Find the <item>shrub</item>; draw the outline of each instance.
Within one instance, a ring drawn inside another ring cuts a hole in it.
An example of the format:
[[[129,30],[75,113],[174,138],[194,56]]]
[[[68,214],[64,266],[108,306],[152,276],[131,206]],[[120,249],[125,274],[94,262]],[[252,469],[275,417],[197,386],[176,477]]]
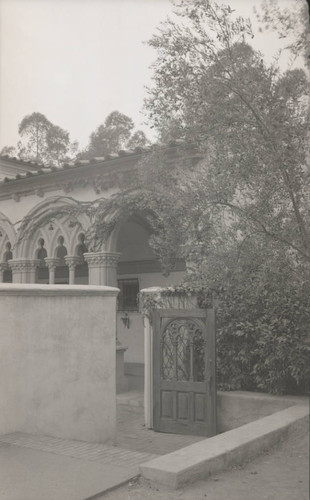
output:
[[[258,285],[255,280],[247,284],[234,285],[222,295],[218,310],[217,351],[218,386],[222,389],[229,390],[243,389],[264,391],[275,394],[279,394],[305,392],[310,373],[309,368],[309,361],[310,345],[309,341],[310,319],[310,287],[308,283],[298,287],[289,281],[287,276],[280,276],[276,281],[274,272],[265,283]]]

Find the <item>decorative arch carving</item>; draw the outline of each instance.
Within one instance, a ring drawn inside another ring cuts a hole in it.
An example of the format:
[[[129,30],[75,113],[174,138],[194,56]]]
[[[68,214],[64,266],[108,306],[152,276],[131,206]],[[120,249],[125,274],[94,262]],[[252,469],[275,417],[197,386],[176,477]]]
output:
[[[77,235],[77,243],[76,243],[73,255],[77,256],[82,257],[84,252],[85,253],[88,252],[88,249],[84,241],[85,237],[84,233],[80,231]]]
[[[9,220],[4,214],[0,212],[0,261],[4,261],[4,255],[7,250],[7,244],[10,243],[11,247],[11,249],[13,249],[16,241],[16,232],[12,224]]]
[[[33,259],[38,248],[38,242],[40,238],[44,239],[46,249],[49,256],[54,256],[57,245],[58,238],[62,235],[65,239],[68,253],[73,252],[77,243],[77,233],[86,230],[89,225],[89,220],[87,216],[82,214],[77,216],[71,215],[65,212],[67,208],[78,206],[78,202],[69,197],[49,197],[34,207],[25,217],[18,232],[16,240],[16,258]],[[63,217],[60,216],[63,211]]]

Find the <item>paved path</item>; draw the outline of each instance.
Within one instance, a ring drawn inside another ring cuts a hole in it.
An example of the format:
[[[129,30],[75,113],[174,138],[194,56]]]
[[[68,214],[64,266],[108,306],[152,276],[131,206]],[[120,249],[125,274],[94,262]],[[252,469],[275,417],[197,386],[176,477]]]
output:
[[[116,489],[99,498],[103,500],[309,500],[309,423],[305,418],[288,431],[288,435],[279,442],[274,448],[241,466],[235,467],[222,473],[215,474],[203,481],[198,481],[179,490],[173,491],[168,491],[157,485],[151,485],[143,479],[138,479]]]
[[[109,489],[119,485],[137,475],[139,464],[157,455],[127,450],[119,448],[71,440],[66,440],[43,436],[35,436],[18,432],[0,437],[0,500],[84,500]]]
[[[144,427],[143,395],[137,392],[131,392],[118,396],[117,413],[117,435],[116,446],[108,446],[72,440],[67,440],[45,436],[35,436],[19,432],[0,436],[0,500],[86,500],[128,481],[138,474],[140,464],[149,460],[160,454],[165,454],[193,443],[203,438],[188,436],[156,433]]]
[[[162,433],[158,433],[148,429],[144,425],[143,393],[135,391],[121,394],[117,396],[117,434],[116,445],[122,448],[143,452],[153,453],[159,455],[163,455],[187,446],[206,438],[202,437]]]

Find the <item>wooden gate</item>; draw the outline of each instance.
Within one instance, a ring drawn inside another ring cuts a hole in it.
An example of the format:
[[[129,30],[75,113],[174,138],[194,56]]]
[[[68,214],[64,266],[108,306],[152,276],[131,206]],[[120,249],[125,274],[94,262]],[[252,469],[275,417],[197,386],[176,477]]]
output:
[[[216,435],[216,395],[215,372],[215,314],[214,309],[204,310],[199,309],[189,310],[168,310],[154,310],[153,315],[153,391],[154,398],[153,407],[153,419],[154,431],[211,436]]]

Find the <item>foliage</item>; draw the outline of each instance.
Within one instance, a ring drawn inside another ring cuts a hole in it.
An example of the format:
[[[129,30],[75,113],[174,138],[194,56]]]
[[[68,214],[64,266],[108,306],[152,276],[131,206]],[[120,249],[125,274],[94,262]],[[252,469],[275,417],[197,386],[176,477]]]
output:
[[[181,256],[186,260],[188,271],[186,280],[176,291],[181,294],[199,292],[201,306],[208,306],[216,295],[218,302],[218,370],[220,387],[231,389],[255,389],[278,393],[290,391],[302,386],[309,375],[307,338],[309,334],[310,223],[308,151],[309,114],[307,108],[307,80],[303,69],[295,69],[282,73],[276,63],[267,67],[262,58],[247,42],[253,35],[249,21],[236,16],[230,6],[219,6],[208,0],[182,0],[175,9],[184,24],[167,21],[149,43],[157,50],[158,58],[154,67],[154,84],[146,104],[153,125],[158,128],[161,138],[185,139],[184,145],[174,149],[153,148],[152,154],[144,155],[132,179],[120,180],[120,192],[108,199],[101,199],[69,209],[71,215],[86,212],[92,222],[87,236],[89,250],[99,250],[117,224],[132,214],[141,215],[146,221],[152,233],[150,243],[166,274],[173,269],[176,259]],[[106,122],[94,137],[101,147],[108,135]],[[113,121],[114,145],[119,147],[118,120]],[[132,129],[130,122],[121,119],[122,124],[128,125],[126,142]]]
[[[142,148],[148,146],[150,143],[146,136],[144,132],[140,130],[138,130],[131,136],[126,145],[126,148],[131,149],[142,147]]]
[[[256,389],[279,393],[292,390],[305,383],[309,372],[307,357],[310,349],[305,340],[309,334],[309,266],[310,258],[309,209],[310,177],[307,165],[309,118],[307,107],[307,77],[301,68],[282,73],[276,63],[267,67],[262,58],[246,41],[253,36],[249,22],[237,16],[229,6],[219,6],[209,1],[185,0],[177,4],[176,12],[184,21],[184,25],[168,20],[149,43],[159,53],[154,68],[154,83],[146,103],[150,118],[162,134],[167,136],[167,124],[172,122],[182,138],[194,145],[204,158],[187,173],[188,164],[179,170],[173,191],[167,185],[164,173],[158,178],[163,192],[177,201],[181,197],[184,206],[179,215],[182,225],[170,226],[169,240],[178,241],[170,233],[185,231],[178,240],[190,269],[184,286],[191,290],[201,288],[202,305],[210,304],[210,291],[215,291],[220,300],[218,349],[220,386],[228,388]],[[158,247],[167,245],[167,235],[157,239]]]
[[[20,124],[18,129],[21,139],[18,144],[18,154],[21,159],[25,159],[48,165],[59,165],[65,161],[67,161],[76,154],[77,147],[77,143],[70,143],[69,133],[60,127],[53,124],[41,113],[33,113],[30,115],[25,116]]]
[[[134,123],[129,117],[117,111],[114,111],[108,115],[103,124],[99,125],[95,131],[91,133],[88,147],[79,156],[80,159],[91,159],[95,157],[104,157],[110,154],[116,154],[121,150],[128,147],[132,148],[144,146],[148,144],[148,141],[143,131],[137,131],[132,134]]]
[[[284,49],[289,50],[294,59],[301,56],[303,57],[305,63],[309,66],[310,62],[310,58],[308,38],[310,15],[310,8],[309,3],[304,0],[296,0],[294,3],[294,11],[284,7],[276,0],[264,0],[260,7],[260,11],[254,8],[257,18],[261,26],[259,30],[268,32],[277,31],[279,38],[288,40],[288,44]]]
[[[307,97],[308,85],[305,73],[299,68],[282,74],[277,66],[267,66],[259,53],[246,43],[246,37],[253,37],[249,21],[237,17],[229,6],[219,6],[209,1],[193,0],[183,0],[176,8],[177,15],[184,20],[184,24],[168,20],[151,40],[149,44],[157,50],[158,57],[154,67],[154,84],[145,105],[155,126],[160,130],[172,119],[179,124],[182,138],[196,145],[205,156],[197,173],[196,180],[208,201],[210,210],[222,208],[222,212],[240,219],[240,223],[290,249],[303,259],[310,260],[309,207],[310,177],[307,165],[308,147],[309,113],[307,109]]]
[[[310,304],[309,272],[305,275],[305,279],[302,283],[294,278],[294,273],[290,268],[290,264],[285,255],[273,254],[271,248],[267,249],[267,256],[257,250],[256,242],[247,243],[249,247],[242,255],[242,263],[226,283],[224,289],[218,290],[219,303],[217,314],[218,322],[217,335],[218,383],[220,388],[229,389],[258,390],[279,394],[305,391],[310,374],[309,367],[310,346],[309,342]],[[202,305],[207,305],[206,300],[204,292],[201,296]]]
[[[156,256],[160,259],[164,274],[168,273],[173,267],[178,254],[176,250],[182,242],[182,235],[186,230],[188,219],[184,218],[184,224],[183,231],[170,231],[171,227],[178,226],[180,230],[183,225],[179,218],[186,209],[184,200],[168,196],[166,190],[162,190],[162,184],[156,182],[164,170],[167,174],[165,155],[159,152],[154,152],[144,156],[137,171],[133,175],[132,179],[124,178],[120,186],[121,190],[109,199],[102,202],[96,209],[92,225],[90,239],[98,249],[111,233],[118,223],[126,219],[131,215],[141,215],[148,225],[151,233],[150,244]],[[174,169],[169,175],[165,175],[166,187],[172,189],[176,185]],[[156,162],[156,167],[152,168]]]
[[[12,146],[4,146],[1,151],[0,154],[0,156],[4,156],[15,157],[17,155],[16,148]]]

